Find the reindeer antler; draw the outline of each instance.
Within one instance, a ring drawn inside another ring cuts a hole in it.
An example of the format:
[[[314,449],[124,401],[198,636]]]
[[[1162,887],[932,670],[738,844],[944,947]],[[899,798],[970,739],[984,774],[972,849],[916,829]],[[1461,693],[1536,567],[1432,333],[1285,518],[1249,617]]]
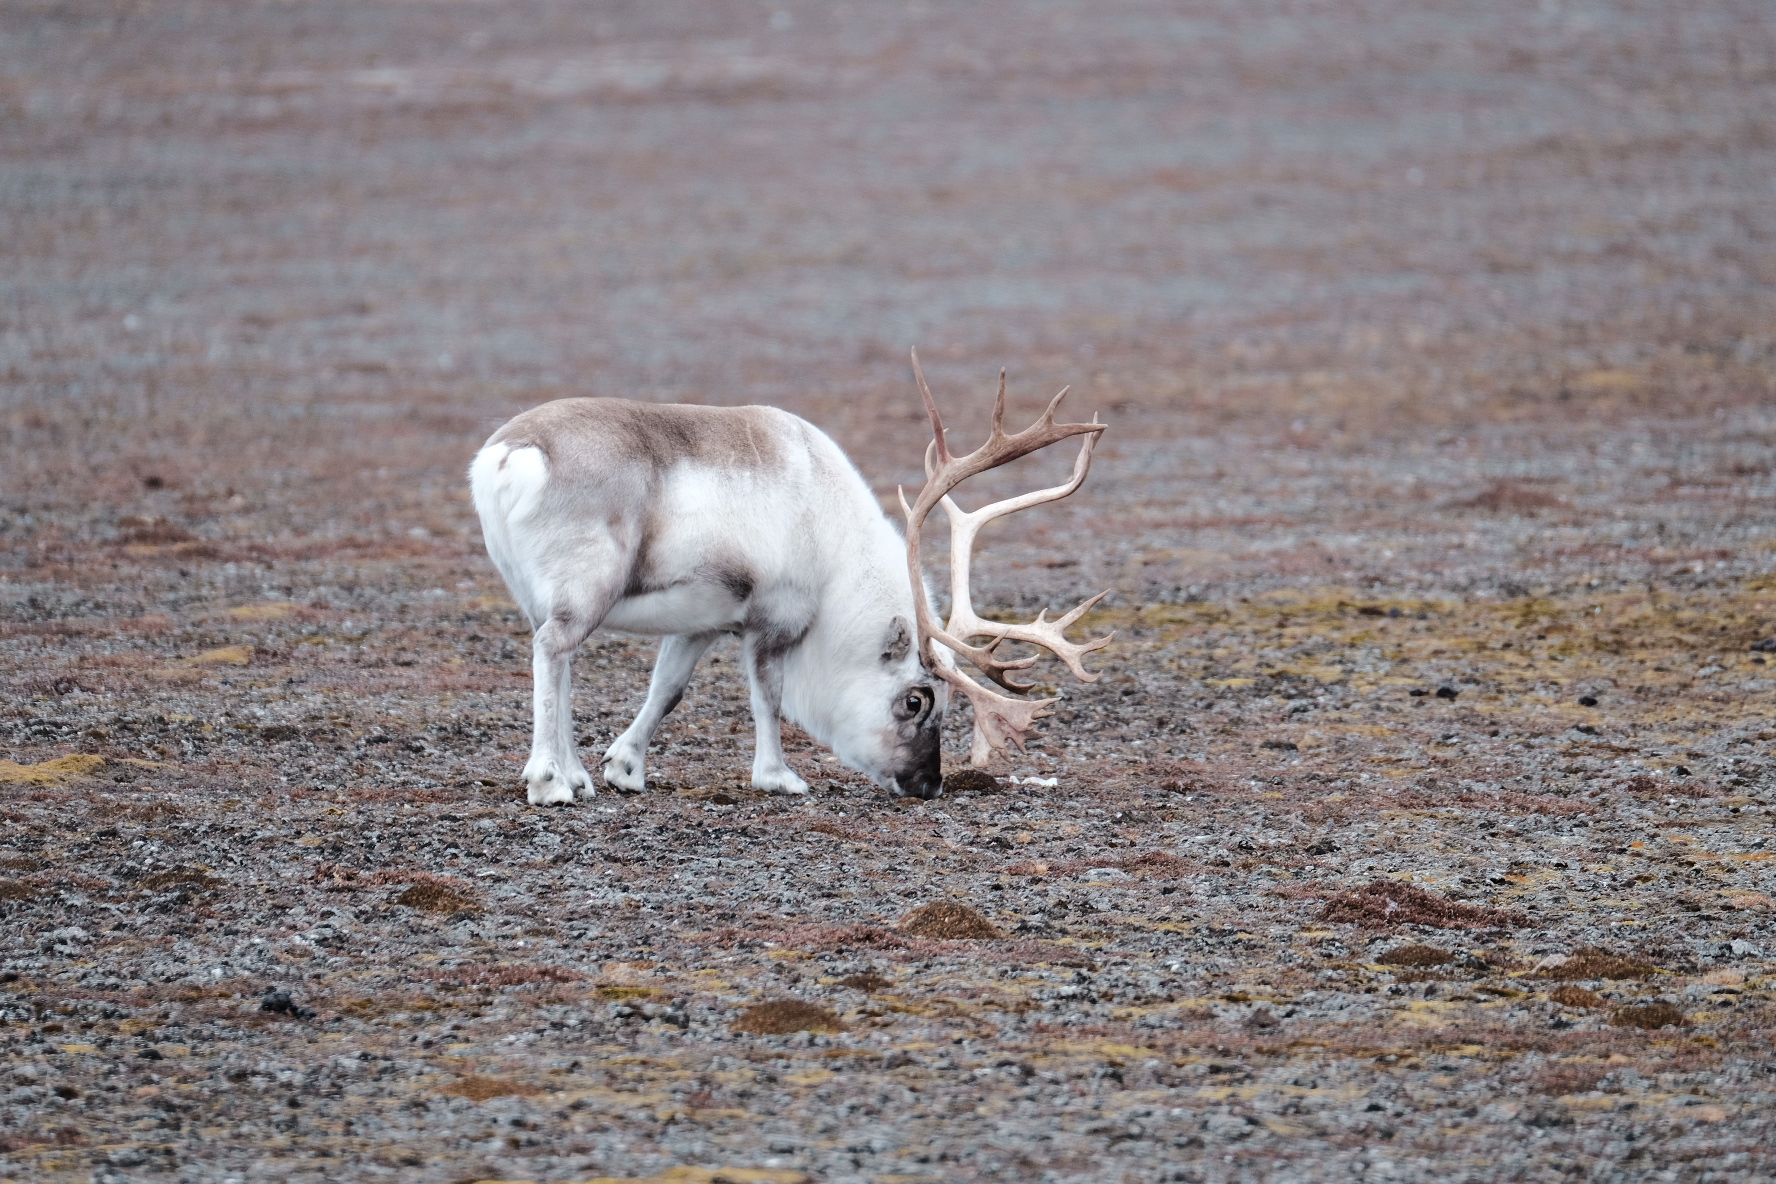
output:
[[[1058,619],[1049,622],[1044,609],[1033,622],[1022,625],[984,621],[972,609],[969,587],[973,542],[981,525],[1013,512],[1066,497],[1080,486],[1088,472],[1094,443],[1106,424],[1055,424],[1055,414],[1069,387],[1057,393],[1036,423],[1009,437],[1003,430],[1007,376],[1001,371],[989,440],[976,450],[958,458],[949,452],[942,419],[913,350],[913,371],[935,434],[926,456],[927,482],[910,507],[901,490],[900,501],[907,520],[908,565],[913,587],[921,663],[971,701],[976,719],[970,761],[984,767],[994,750],[1023,746],[1024,733],[1055,699],[1020,700],[1001,695],[939,660],[933,643],[939,643],[970,661],[992,681],[1009,690],[1027,693],[1033,686],[1009,681],[1006,672],[1030,668],[1040,655],[1014,660],[999,659],[995,651],[1006,640],[1025,642],[1050,650],[1083,682],[1098,679],[1081,665],[1083,655],[1107,645],[1114,634],[1080,644],[1068,642],[1063,632],[1108,593],[1099,593]],[[948,495],[966,479],[1075,435],[1085,436],[1072,476],[1065,484],[997,502],[967,514]],[[932,506],[944,506],[951,529],[952,604],[949,622],[940,628],[923,595],[919,534]],[[983,647],[968,644],[975,637],[991,637]]]

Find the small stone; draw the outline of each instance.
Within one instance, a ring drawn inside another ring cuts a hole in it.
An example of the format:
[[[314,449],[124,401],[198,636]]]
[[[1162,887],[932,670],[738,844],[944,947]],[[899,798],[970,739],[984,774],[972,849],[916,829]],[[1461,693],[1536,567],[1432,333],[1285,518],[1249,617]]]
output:
[[[1577,700],[1578,704],[1585,707],[1594,707],[1599,703],[1596,697],[1589,695],[1583,695]]]
[[[317,1013],[311,1008],[295,1003],[287,988],[273,988],[261,999],[260,1010],[276,1014],[286,1014],[299,1019],[313,1018]]]
[[[1460,692],[1455,688],[1448,684],[1440,685],[1435,693],[1439,699],[1452,700],[1456,698]]]

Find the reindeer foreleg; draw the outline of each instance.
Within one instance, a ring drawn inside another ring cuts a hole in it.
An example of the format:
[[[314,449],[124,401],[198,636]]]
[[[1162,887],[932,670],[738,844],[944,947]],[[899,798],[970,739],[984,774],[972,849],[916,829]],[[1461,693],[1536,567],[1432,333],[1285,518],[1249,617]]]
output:
[[[782,752],[780,716],[783,693],[783,656],[786,646],[769,632],[747,632],[744,642],[744,654],[751,691],[751,708],[755,719],[756,738],[752,774],[752,787],[770,793],[801,795],[809,791],[808,784],[787,765]]]
[[[645,751],[661,721],[677,706],[691,678],[697,661],[719,634],[719,630],[697,633],[670,635],[663,639],[644,705],[635,720],[605,753],[603,771],[605,782],[622,792],[641,793],[646,786]]]

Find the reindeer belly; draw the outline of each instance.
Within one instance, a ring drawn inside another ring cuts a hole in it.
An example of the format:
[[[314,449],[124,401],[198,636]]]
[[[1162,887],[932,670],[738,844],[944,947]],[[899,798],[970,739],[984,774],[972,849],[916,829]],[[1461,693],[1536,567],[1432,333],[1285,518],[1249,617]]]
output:
[[[602,626],[640,634],[659,635],[705,632],[720,629],[737,629],[741,626],[742,601],[736,600],[729,589],[720,584],[696,581],[656,590],[645,591],[622,598],[604,619]]]

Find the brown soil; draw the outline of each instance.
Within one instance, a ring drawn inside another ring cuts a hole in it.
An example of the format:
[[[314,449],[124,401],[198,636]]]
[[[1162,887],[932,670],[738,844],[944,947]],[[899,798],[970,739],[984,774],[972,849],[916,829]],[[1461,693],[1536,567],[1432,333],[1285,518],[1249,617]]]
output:
[[[971,768],[963,768],[946,774],[944,778],[944,793],[952,795],[963,793],[979,793],[988,794],[1002,792],[1003,786],[999,780],[983,770]]]

